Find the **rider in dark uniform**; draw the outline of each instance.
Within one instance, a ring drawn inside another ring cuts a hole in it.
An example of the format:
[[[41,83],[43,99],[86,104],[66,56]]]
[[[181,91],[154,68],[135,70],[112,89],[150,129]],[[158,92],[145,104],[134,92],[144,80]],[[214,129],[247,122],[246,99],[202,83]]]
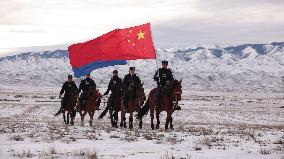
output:
[[[164,61],[166,60],[162,61],[162,68],[159,68],[158,72],[157,70],[154,76],[154,80],[157,82],[157,86],[156,99],[157,108],[160,109],[161,105],[162,104],[158,101],[160,101],[163,89],[173,80],[173,75],[171,70],[167,68],[168,64],[168,61]]]
[[[72,79],[72,75],[68,75],[68,81],[67,81],[64,83],[60,92],[59,98],[62,98],[61,103],[61,107],[59,111],[55,114],[56,116],[63,112],[64,108],[65,109],[67,102],[67,96],[71,94],[73,92],[77,94],[78,96],[79,91],[78,93],[78,88],[75,83]],[[61,97],[64,92],[64,96],[63,98]]]
[[[113,92],[111,93],[115,95],[119,95],[121,94],[122,86],[122,79],[118,77],[118,71],[116,70],[113,71],[113,76],[110,81],[108,85],[108,87],[107,91],[103,94],[106,95],[110,92],[109,91]]]
[[[79,93],[80,93],[82,89],[82,92],[80,96],[79,102],[80,102],[81,109],[83,109],[85,106],[86,95],[88,90],[90,90],[88,89],[92,87],[96,87],[95,81],[90,78],[90,74],[86,74],[86,78],[83,80],[81,82],[79,86]]]
[[[135,67],[130,67],[129,72],[129,74],[125,75],[125,76],[123,80],[123,86],[124,100],[124,104],[127,112],[128,110],[128,105],[130,90],[129,91],[130,85],[134,85],[133,86],[134,89],[138,87],[137,86],[141,84],[141,81],[139,77],[137,75],[136,77],[135,71]]]
[[[108,87],[107,91],[103,94],[106,95],[111,91],[111,95],[109,96],[115,101],[113,101],[116,106],[119,104],[119,100],[122,93],[122,79],[118,77],[118,71],[116,70],[113,71],[113,76],[110,81],[108,85]]]

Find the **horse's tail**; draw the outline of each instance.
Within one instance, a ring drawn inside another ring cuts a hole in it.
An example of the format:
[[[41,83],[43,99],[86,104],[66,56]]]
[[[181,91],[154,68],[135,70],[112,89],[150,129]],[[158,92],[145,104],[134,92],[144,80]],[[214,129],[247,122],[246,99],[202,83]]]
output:
[[[110,107],[106,106],[105,110],[100,114],[99,119],[103,119],[103,118],[107,113],[109,109],[109,108]]]
[[[149,105],[149,98],[144,105],[139,111],[138,114],[134,115],[136,116],[136,119],[140,119],[144,117],[146,114],[147,116],[147,112],[148,113],[150,108]]]

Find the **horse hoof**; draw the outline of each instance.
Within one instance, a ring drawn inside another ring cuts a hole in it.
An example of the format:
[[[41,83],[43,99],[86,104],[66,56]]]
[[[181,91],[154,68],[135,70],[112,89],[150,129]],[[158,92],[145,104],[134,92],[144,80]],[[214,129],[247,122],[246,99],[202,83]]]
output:
[[[151,125],[152,130],[154,130],[154,125]]]
[[[174,130],[173,126],[171,126],[170,129],[173,130]]]

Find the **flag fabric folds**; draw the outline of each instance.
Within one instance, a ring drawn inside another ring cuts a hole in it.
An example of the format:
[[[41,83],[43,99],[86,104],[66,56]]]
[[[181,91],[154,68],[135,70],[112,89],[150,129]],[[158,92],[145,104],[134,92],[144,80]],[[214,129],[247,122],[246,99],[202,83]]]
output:
[[[116,29],[101,36],[95,39],[82,43],[74,44],[68,47],[70,62],[75,76],[79,77],[91,72],[93,70],[100,68],[109,66],[126,64],[126,60],[147,59],[155,59],[156,57],[155,50],[153,44],[151,33],[150,23],[142,25],[123,29]]]

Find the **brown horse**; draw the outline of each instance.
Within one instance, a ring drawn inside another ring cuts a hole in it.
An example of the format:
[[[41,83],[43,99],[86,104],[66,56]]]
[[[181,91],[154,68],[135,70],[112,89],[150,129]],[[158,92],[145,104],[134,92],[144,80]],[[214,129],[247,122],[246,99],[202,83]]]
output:
[[[183,81],[174,80],[161,92],[163,92],[161,96],[161,100],[159,101],[161,106],[159,110],[156,106],[156,94],[157,88],[152,89],[149,94],[148,99],[145,104],[138,113],[136,117],[138,119],[142,120],[143,116],[147,114],[150,108],[151,124],[151,128],[154,129],[154,125],[153,121],[154,117],[154,112],[156,109],[156,116],[157,122],[156,129],[160,129],[159,128],[160,121],[159,116],[162,111],[166,111],[167,112],[167,116],[165,125],[165,129],[168,129],[168,124],[170,124],[170,128],[173,129],[172,118],[172,113],[177,109],[178,105],[178,101],[182,100],[181,99],[182,89],[181,82]]]
[[[89,122],[90,126],[92,126],[93,118],[95,112],[97,108],[99,103],[98,102],[99,99],[103,97],[102,96],[99,92],[100,91],[96,90],[96,87],[90,87],[86,95],[85,106],[83,109],[80,109],[79,113],[81,117],[81,126],[84,126],[84,118],[87,113],[89,114],[90,118]]]
[[[66,103],[65,109],[63,111],[63,116],[64,122],[66,125],[69,124],[69,118],[71,118],[70,124],[73,126],[74,124],[74,119],[76,115],[76,110],[74,110],[74,109],[76,105],[77,98],[77,94],[73,91],[71,91],[71,93],[66,95],[65,97]],[[66,111],[67,113],[67,121],[66,118]]]
[[[128,113],[130,114],[129,119],[129,128],[132,129],[133,127],[133,112],[138,111],[139,111],[141,107],[146,99],[146,97],[143,86],[143,82],[142,84],[137,86],[137,88],[133,87],[133,84],[130,84],[129,89],[130,91],[128,105],[128,112],[126,112],[124,104],[123,97],[121,97],[121,120],[120,127],[127,127],[126,124],[126,116],[125,118],[126,113]],[[142,120],[141,118],[139,125],[139,127],[142,126]]]

